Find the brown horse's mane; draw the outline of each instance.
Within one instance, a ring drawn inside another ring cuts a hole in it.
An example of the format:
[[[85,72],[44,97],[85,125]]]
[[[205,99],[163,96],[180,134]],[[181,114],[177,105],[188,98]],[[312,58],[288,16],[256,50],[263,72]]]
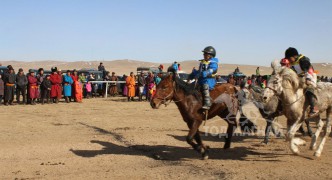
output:
[[[193,83],[189,84],[178,77],[176,75],[174,79],[176,86],[176,88],[179,88],[183,90],[185,95],[192,95],[197,99],[199,100],[201,96],[201,94],[199,90],[199,88],[200,88],[198,84],[197,85],[195,89],[195,85]]]

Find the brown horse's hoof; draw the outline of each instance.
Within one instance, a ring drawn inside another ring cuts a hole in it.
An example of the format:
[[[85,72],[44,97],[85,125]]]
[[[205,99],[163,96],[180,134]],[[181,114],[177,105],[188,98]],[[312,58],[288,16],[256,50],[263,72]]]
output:
[[[202,160],[207,160],[209,157],[209,151],[207,148],[203,154],[202,152]]]
[[[230,144],[227,143],[224,145],[224,149],[229,149],[230,148]]]

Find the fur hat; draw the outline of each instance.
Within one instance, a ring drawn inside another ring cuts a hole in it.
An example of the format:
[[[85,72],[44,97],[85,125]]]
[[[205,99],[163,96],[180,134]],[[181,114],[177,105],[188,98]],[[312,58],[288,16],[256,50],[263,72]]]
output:
[[[53,72],[57,72],[57,67],[52,67],[51,70]]]
[[[7,66],[8,70],[14,70],[12,66],[13,65],[9,65]]]
[[[31,70],[30,68],[29,73],[35,73],[35,72],[32,68]]]
[[[39,72],[44,71],[44,69],[43,68],[39,68],[38,71]]]

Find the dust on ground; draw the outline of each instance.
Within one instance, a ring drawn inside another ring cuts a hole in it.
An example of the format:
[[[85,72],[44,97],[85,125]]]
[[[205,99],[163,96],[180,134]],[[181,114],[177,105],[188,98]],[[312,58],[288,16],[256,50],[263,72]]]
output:
[[[121,97],[107,99],[99,98],[86,100],[82,103],[63,103],[47,105],[6,106],[0,106],[0,145],[0,179],[108,179],[113,178],[124,179],[225,179],[332,179],[331,167],[332,147],[331,138],[327,141],[321,157],[316,159],[313,155],[313,151],[309,150],[310,137],[301,137],[307,141],[307,145],[301,148],[301,156],[292,155],[284,139],[272,137],[268,145],[262,144],[262,136],[237,136],[233,138],[233,142],[230,149],[223,150],[224,138],[203,132],[210,127],[222,127],[227,124],[221,118],[215,118],[208,122],[205,127],[200,128],[204,142],[210,146],[210,160],[201,160],[199,154],[189,147],[185,140],[187,133],[187,127],[180,115],[175,104],[155,110],[151,109],[148,102],[127,102]],[[285,118],[278,118],[279,123],[285,123]],[[265,127],[265,122],[261,121],[258,127]],[[315,122],[310,123],[315,128]]]

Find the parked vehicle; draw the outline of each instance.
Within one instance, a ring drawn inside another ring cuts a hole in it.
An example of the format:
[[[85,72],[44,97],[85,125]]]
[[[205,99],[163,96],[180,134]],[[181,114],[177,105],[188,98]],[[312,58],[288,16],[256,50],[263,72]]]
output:
[[[233,75],[234,78],[241,77],[246,77],[246,75],[245,75],[241,72],[232,72],[234,73],[230,73],[229,75]]]
[[[93,69],[94,70],[87,69],[83,69],[85,70],[80,70],[79,69],[78,74],[82,74],[83,73],[86,77],[88,79],[91,73],[92,75],[93,73],[95,80],[93,81],[103,81],[103,72],[101,71],[97,71]],[[103,83],[93,83],[94,85],[93,84],[93,89],[95,89],[95,92],[93,92],[97,95],[102,95],[103,89]]]
[[[53,72],[51,70],[44,70],[44,75],[49,75]],[[29,71],[30,73],[30,70],[33,70],[35,73],[36,76],[38,73],[38,69],[29,69],[27,73],[27,75]]]
[[[178,73],[179,76],[181,80],[186,81],[187,81],[187,80],[189,76],[189,74],[185,73]]]
[[[8,69],[6,66],[0,66],[0,74],[3,75]]]
[[[156,67],[138,67],[137,70],[137,75],[140,75],[141,72],[145,73],[152,72],[153,74],[157,74],[160,73],[159,69]]]

